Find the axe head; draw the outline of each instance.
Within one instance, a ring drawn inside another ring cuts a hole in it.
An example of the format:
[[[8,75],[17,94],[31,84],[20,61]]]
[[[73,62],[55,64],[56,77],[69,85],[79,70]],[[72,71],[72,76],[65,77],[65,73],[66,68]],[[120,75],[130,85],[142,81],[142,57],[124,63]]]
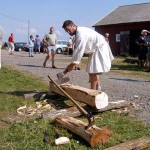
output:
[[[55,81],[58,85],[59,83],[59,85],[70,81],[70,78],[68,77],[64,77],[66,78],[61,78]]]
[[[62,79],[64,77],[64,73],[62,72],[61,72],[57,74],[57,78],[60,79]]]

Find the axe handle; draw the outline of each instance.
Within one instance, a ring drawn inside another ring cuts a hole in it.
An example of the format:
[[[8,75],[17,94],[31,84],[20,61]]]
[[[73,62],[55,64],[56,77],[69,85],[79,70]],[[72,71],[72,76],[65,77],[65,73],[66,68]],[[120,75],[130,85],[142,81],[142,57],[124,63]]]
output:
[[[53,84],[55,84],[58,89],[66,96],[74,103],[81,113],[82,114],[86,117],[88,118],[89,115],[88,112],[83,109],[73,98],[60,87],[48,74],[48,78],[50,79],[50,82],[51,80]]]

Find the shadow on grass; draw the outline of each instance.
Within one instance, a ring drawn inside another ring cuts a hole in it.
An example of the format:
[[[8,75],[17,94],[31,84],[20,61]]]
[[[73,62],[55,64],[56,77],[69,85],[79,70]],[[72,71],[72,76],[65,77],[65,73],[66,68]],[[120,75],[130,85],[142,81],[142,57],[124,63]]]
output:
[[[112,65],[111,71],[112,70],[122,70],[135,71],[145,71],[146,67],[140,67],[136,65],[125,65],[127,66],[123,65],[118,65],[120,64],[116,65]]]
[[[33,93],[33,92],[36,93],[35,91],[10,91],[8,92],[0,91],[0,94],[7,94],[17,96],[23,96],[24,94]]]
[[[13,91],[8,92],[0,91],[0,94],[4,94],[16,96],[21,96],[25,98],[24,94],[28,94],[30,95],[31,93],[31,96],[28,97],[32,98],[34,98],[35,102],[38,101],[47,100],[47,103],[51,103],[54,104],[56,109],[68,108],[70,106],[68,105],[64,102],[68,99],[65,97],[61,96],[57,94],[48,94],[48,92],[30,91],[15,91],[11,92]],[[44,95],[45,93],[44,99],[39,99]],[[28,99],[30,98],[28,98],[26,98]]]
[[[137,80],[126,78],[108,78],[110,79],[119,80],[132,82],[150,82],[150,79],[149,81],[147,80],[143,80],[145,81],[141,80]]]
[[[64,109],[70,107],[70,105],[68,105],[64,102],[68,99],[67,98],[59,95],[56,95],[48,97],[47,102],[47,103],[51,103],[54,104],[56,109]]]

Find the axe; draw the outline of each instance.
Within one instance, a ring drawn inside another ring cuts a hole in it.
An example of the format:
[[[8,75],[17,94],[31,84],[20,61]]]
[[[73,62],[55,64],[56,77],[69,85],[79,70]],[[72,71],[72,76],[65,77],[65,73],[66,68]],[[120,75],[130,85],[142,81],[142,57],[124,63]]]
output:
[[[48,74],[48,77],[53,84],[67,97],[73,102],[81,113],[82,114],[88,119],[88,124],[85,129],[86,130],[90,129],[94,124],[95,126],[95,118],[91,115],[93,114],[89,113],[80,106],[70,95],[63,90],[61,86],[59,86]]]
[[[64,70],[64,71],[57,74],[57,78],[61,80],[61,78],[62,80],[64,76],[68,71],[68,69]]]

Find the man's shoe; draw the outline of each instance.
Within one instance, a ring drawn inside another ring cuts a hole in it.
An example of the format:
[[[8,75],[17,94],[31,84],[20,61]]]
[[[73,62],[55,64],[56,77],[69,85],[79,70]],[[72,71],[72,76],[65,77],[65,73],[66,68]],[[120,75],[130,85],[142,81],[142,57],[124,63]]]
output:
[[[30,57],[35,57],[33,55]]]
[[[79,67],[75,67],[75,70],[81,70],[81,68]]]
[[[56,69],[57,67],[56,66],[52,66],[52,68]]]
[[[81,70],[81,68],[79,67],[77,67],[77,70]]]

